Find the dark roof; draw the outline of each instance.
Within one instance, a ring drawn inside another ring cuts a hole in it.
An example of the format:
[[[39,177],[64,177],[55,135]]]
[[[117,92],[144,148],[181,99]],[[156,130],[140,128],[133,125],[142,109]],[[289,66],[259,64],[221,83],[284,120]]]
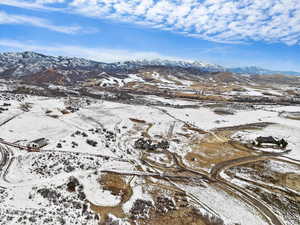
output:
[[[30,142],[32,143],[38,143],[42,141],[46,141],[46,138],[38,138],[40,139],[36,139],[32,141]]]

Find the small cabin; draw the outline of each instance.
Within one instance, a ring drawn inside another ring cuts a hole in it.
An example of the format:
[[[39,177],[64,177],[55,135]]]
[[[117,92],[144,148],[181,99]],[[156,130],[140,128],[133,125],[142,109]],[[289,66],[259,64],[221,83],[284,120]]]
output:
[[[47,145],[48,145],[48,139],[44,138],[40,138],[35,140],[34,140],[28,143],[27,146],[27,147],[37,149],[41,148]]]

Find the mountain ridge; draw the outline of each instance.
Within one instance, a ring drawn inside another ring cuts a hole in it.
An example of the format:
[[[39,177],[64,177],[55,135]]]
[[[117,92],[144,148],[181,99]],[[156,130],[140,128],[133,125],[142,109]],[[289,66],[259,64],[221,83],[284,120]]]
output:
[[[127,74],[131,71],[135,71],[147,67],[162,67],[179,68],[189,70],[197,71],[201,73],[228,72],[237,74],[258,75],[269,74],[267,75],[278,74],[300,76],[300,73],[291,71],[275,71],[253,66],[246,67],[226,68],[220,65],[207,63],[199,61],[171,60],[164,59],[140,60],[134,60],[110,63],[100,62],[93,60],[75,57],[57,56],[52,56],[30,51],[23,52],[8,52],[0,53],[0,77],[19,78],[26,76],[34,75],[43,73],[43,71],[54,70],[57,74],[61,74],[65,80],[70,80],[70,76],[76,80],[81,80],[85,78],[100,76],[103,72],[113,75],[122,74]]]
[[[228,68],[228,71],[231,72],[239,74],[265,75],[270,75],[279,74],[296,76],[300,76],[300,72],[295,71],[291,71],[271,70],[260,67],[254,66],[247,66],[245,67],[240,67]]]

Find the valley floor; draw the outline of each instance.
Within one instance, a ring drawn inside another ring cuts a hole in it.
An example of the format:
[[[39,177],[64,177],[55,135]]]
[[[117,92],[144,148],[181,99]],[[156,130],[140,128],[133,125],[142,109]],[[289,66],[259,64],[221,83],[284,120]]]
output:
[[[168,99],[151,95],[143,96],[145,105],[128,104],[84,97],[52,97],[30,96],[6,93],[1,95],[0,104],[3,110],[0,116],[0,225],[27,224],[154,224],[191,224],[208,225],[212,224],[271,225],[300,225],[300,121],[297,116],[300,106],[282,106],[267,104],[232,108],[233,113],[220,113],[217,104],[185,99]],[[270,145],[257,146],[252,143],[260,136],[284,139],[289,143],[285,149]],[[48,143],[38,149],[32,147],[33,141],[42,138]],[[174,105],[191,105],[194,107],[172,107]],[[149,104],[159,101],[170,105]]]

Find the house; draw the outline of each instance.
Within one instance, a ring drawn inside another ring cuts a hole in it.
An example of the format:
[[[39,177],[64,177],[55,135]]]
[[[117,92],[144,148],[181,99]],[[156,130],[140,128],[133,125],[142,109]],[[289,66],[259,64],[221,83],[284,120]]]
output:
[[[234,115],[234,111],[230,108],[224,107],[219,107],[217,109],[216,107],[213,111],[217,114],[224,115]]]
[[[27,147],[37,149],[41,148],[47,145],[48,145],[48,139],[44,138],[40,138],[35,140],[34,140],[28,143],[27,146]]]
[[[281,148],[283,148],[283,149],[287,147],[288,143],[285,139],[282,139],[278,140],[278,139],[271,136],[265,137],[260,136],[256,138],[254,144],[255,145],[259,147],[263,145],[261,144],[267,144],[276,145]]]

